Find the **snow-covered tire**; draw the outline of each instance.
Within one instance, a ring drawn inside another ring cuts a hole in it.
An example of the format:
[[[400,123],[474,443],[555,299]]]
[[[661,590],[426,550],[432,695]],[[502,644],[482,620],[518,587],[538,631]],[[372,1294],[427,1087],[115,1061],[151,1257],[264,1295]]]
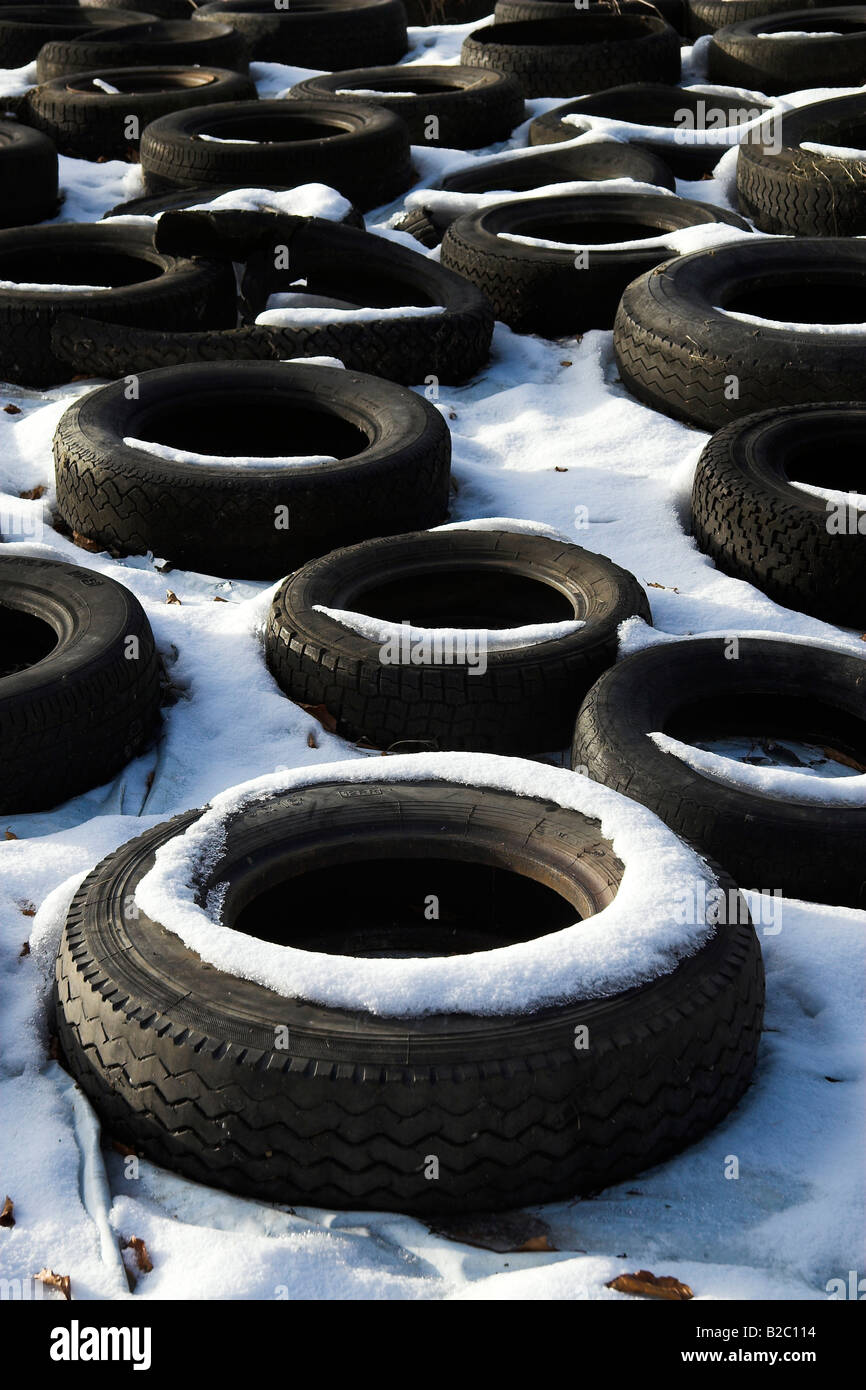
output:
[[[461,63],[485,67],[515,76],[525,97],[573,97],[576,92],[590,92],[632,81],[678,81],[680,74],[680,49],[676,33],[657,16],[601,13],[591,10],[577,12],[566,19],[533,21],[514,24],[496,24],[473,31],[462,44]]]
[[[621,379],[632,394],[653,408],[711,431],[773,403],[778,406],[866,399],[866,337],[860,329],[860,319],[866,320],[866,245],[857,239],[756,238],[682,256],[633,281],[623,293],[614,327],[614,346]],[[796,323],[826,323],[829,312],[837,316],[830,322],[848,323],[847,313],[855,315],[856,329],[812,332],[800,330]],[[768,325],[733,318],[718,305],[752,314],[768,313]],[[778,312],[798,316],[787,326],[772,326]]]
[[[365,212],[403,193],[413,182],[407,127],[397,116],[381,108],[340,102],[275,100],[234,103],[174,113],[156,120],[143,133],[140,150],[146,192],[153,193],[210,183],[239,188],[291,183],[320,182],[336,189]]]
[[[42,47],[53,40],[66,41],[99,29],[138,25],[144,19],[152,20],[156,17],[151,13],[146,16],[117,7],[92,12],[75,4],[57,5],[4,5],[0,10],[0,68],[17,68],[28,64],[34,60]]]
[[[812,8],[812,0],[807,0],[807,4],[798,4],[796,0],[685,0],[687,12],[686,33],[693,40],[703,35],[712,34],[721,29],[756,18],[789,11],[795,3],[798,9]]]
[[[552,184],[576,181],[601,182],[610,179],[627,178],[675,191],[675,176],[662,161],[643,149],[618,142],[600,142],[572,148],[543,150],[504,159],[479,160],[443,178],[435,187],[447,191],[478,194],[493,191],[529,191]],[[439,244],[447,228],[459,214],[432,207],[414,207],[394,225],[412,236],[430,249]]]
[[[795,738],[837,751],[866,764],[863,711],[866,706],[866,659],[843,652],[780,640],[740,637],[733,660],[728,636],[656,644],[625,658],[601,677],[580,707],[572,752],[573,766],[587,770],[591,777],[649,807],[677,833],[722,865],[741,887],[777,891],[794,898],[859,907],[866,905],[866,867],[862,852],[866,823],[866,807],[799,803],[728,783],[694,768],[657,745],[649,736],[657,730],[685,742],[729,733]]]
[[[120,159],[137,155],[141,131],[152,121],[173,111],[214,103],[253,100],[258,93],[250,77],[225,69],[202,66],[190,67],[175,65],[163,67],[108,68],[56,78],[37,86],[28,93],[26,118],[29,124],[54,139],[60,153],[86,159]],[[98,85],[101,81],[117,89],[117,94],[106,92]],[[135,118],[135,126],[129,125],[130,116]]]
[[[842,6],[813,9],[787,10],[781,14],[763,15],[719,30],[710,41],[707,57],[709,79],[713,82],[776,95],[807,89],[834,87],[855,87],[861,85],[866,64],[866,6]],[[782,31],[797,35],[783,41],[771,36]],[[813,34],[835,34],[839,37],[812,37]]]
[[[434,262],[388,240],[325,220],[275,216],[270,248],[250,256],[244,281],[246,297],[264,308],[269,293],[285,288],[297,276],[306,276],[310,292],[327,293],[340,286],[354,302],[363,301],[368,281],[377,304],[387,290],[392,302],[441,306],[444,312],[357,322],[343,321],[319,325],[261,326],[197,333],[175,329],[139,330],[68,316],[57,323],[53,336],[55,352],[79,371],[111,377],[190,361],[275,360],[307,356],[335,356],[350,369],[374,374],[405,385],[420,385],[431,376],[446,384],[462,384],[488,362],[494,319],[491,306],[477,288]],[[224,255],[224,236],[211,214],[165,213],[158,226],[159,245],[205,247],[198,230],[186,231],[192,218],[202,219],[192,227],[214,226],[213,254]],[[274,269],[273,244],[288,246],[290,269],[282,275]]]
[[[784,605],[863,632],[866,621],[866,514],[796,488],[791,479],[847,491],[857,485],[860,461],[866,440],[866,406],[859,404],[810,405],[758,413],[726,427],[711,438],[699,460],[692,490],[693,533],[701,549],[724,571],[747,580]]]
[[[0,814],[11,815],[47,809],[110,779],[145,746],[156,725],[160,699],[159,662],[149,622],[136,597],[122,585],[85,567],[17,556],[0,556],[0,629],[3,638],[0,665]]]
[[[199,207],[227,194],[239,191],[227,185],[199,185],[194,187],[179,189],[156,195],[145,195],[116,205],[103,215],[103,220],[130,215],[159,217],[166,212],[184,211]],[[249,216],[248,209],[216,208],[209,211],[210,224],[216,232],[221,223],[226,223],[240,211]],[[364,217],[355,207],[349,207],[341,221],[345,225],[364,230]],[[291,191],[287,187],[271,184],[267,184],[266,191],[281,192]],[[257,216],[266,217],[277,215],[264,207]]]
[[[37,77],[40,84],[59,77],[107,68],[177,65],[191,66],[198,65],[247,72],[248,65],[242,41],[228,25],[211,26],[211,31],[200,31],[188,21],[165,21],[141,22],[146,17],[138,15],[139,24],[124,29],[122,33],[104,30],[77,39],[47,43],[40,49],[37,60]]]
[[[760,949],[744,903],[724,874],[714,885],[735,907],[706,943],[668,974],[603,999],[559,1003],[534,1012],[487,1015],[443,1014],[397,1019],[291,999],[202,963],[175,935],[141,912],[123,915],[156,851],[198,819],[192,811],[117,849],[90,873],[70,906],[56,967],[56,1027],[66,1064],[93,1104],[107,1134],[155,1162],[196,1181],[271,1202],[429,1214],[515,1207],[594,1192],[670,1157],[720,1122],[747,1090],[756,1059],[763,1017],[764,979]],[[624,870],[594,819],[534,797],[440,781],[395,784],[385,779],[361,787],[335,782],[273,797],[234,818],[215,867],[229,883],[239,880],[239,852],[249,868],[280,874],[292,909],[293,942],[316,941],[322,905],[299,910],[297,875],[345,863],[348,845],[371,861],[395,860],[394,825],[414,845],[427,893],[446,884],[455,859],[457,872],[520,875],[519,892],[506,909],[513,932],[537,936],[540,926],[526,896],[554,884],[572,915],[594,913],[615,894]],[[436,938],[437,955],[455,949],[447,925]],[[579,1028],[588,1029],[589,1047],[574,1043]],[[437,1181],[431,1181],[430,1155],[437,1157]],[[478,950],[470,935],[457,949]]]
[[[793,110],[781,117],[780,144],[745,143],[741,148],[737,164],[737,190],[739,206],[761,231],[802,236],[859,236],[866,233],[866,153],[857,159],[802,149],[803,141],[839,147],[866,148],[866,98],[862,93],[819,102]]]
[[[651,619],[646,593],[634,577],[603,556],[547,537],[470,529],[410,534],[356,545],[311,562],[287,580],[275,596],[266,633],[267,662],[280,687],[298,703],[326,706],[349,737],[364,736],[383,749],[405,741],[436,749],[463,749],[507,753],[560,749],[568,744],[579,702],[597,676],[615,659],[617,625],[633,615]],[[521,647],[487,651],[485,670],[465,664],[409,664],[381,660],[382,641],[364,636],[317,610],[316,605],[370,614],[367,604],[397,623],[409,621],[416,627],[504,628],[581,619],[584,625],[571,633]]]
[[[409,66],[354,69],[305,79],[290,89],[289,98],[382,106],[401,118],[407,126],[411,144],[458,149],[477,149],[508,139],[515,127],[524,120],[524,102],[518,85],[512,77],[486,69],[458,65],[440,66]],[[430,118],[436,118],[436,128],[429,124]],[[358,88],[359,96],[351,95]]]
[[[192,18],[207,23],[227,21],[242,36],[252,59],[332,71],[344,68],[395,63],[407,52],[406,14],[400,0],[292,0],[288,6],[276,8],[272,0],[223,0],[198,6]]]
[[[142,373],[137,398],[129,401],[123,381],[97,389],[73,404],[61,418],[54,440],[58,511],[69,527],[100,544],[128,553],[153,552],[188,570],[222,575],[276,579],[316,556],[359,539],[439,523],[445,518],[449,491],[450,435],[442,415],[422,397],[390,383],[331,367],[270,363],[212,363]],[[231,465],[231,455],[254,455],[257,449],[274,457],[284,453],[333,456],[337,462],[281,468]],[[154,438],[159,442],[226,459],[218,465],[163,459],[123,441]]]
[[[732,95],[708,94],[699,90],[648,82],[628,84],[586,96],[551,110],[535,118],[529,127],[529,142],[532,146],[573,140],[580,129],[562,118],[566,116],[585,114],[642,125],[685,129],[683,113],[692,113],[696,121],[707,106],[724,111],[736,120],[737,113],[766,110],[772,104],[764,99]],[[646,138],[629,133],[622,137],[632,146],[645,150],[664,162],[678,178],[695,182],[712,170],[728,148],[718,143],[667,141],[655,138],[649,131]]]
[[[661,193],[610,193],[602,192],[534,198],[492,205],[456,219],[448,228],[442,242],[441,263],[476,284],[493,306],[496,316],[514,330],[556,337],[612,326],[622,292],[632,279],[670,257],[668,247],[624,250],[596,249],[596,244],[658,237],[664,233],[719,221],[750,231],[746,221],[725,210]],[[565,242],[563,249],[523,244],[506,239],[509,234]],[[576,266],[582,233],[588,237],[586,265]]]
[[[0,378],[28,386],[53,386],[87,370],[76,360],[74,340],[68,357],[59,356],[52,348],[52,329],[60,314],[86,315],[89,320],[109,320],[115,332],[124,333],[123,325],[153,327],[171,324],[175,329],[216,328],[236,321],[236,290],[231,266],[224,262],[183,259],[158,252],[149,233],[138,227],[102,223],[55,225],[0,231],[0,280],[64,284],[92,284],[114,279],[114,287],[91,291],[64,290],[52,292],[13,288],[0,288]]]
[[[31,225],[55,216],[58,204],[58,161],[55,146],[46,135],[12,121],[0,121],[0,228]]]

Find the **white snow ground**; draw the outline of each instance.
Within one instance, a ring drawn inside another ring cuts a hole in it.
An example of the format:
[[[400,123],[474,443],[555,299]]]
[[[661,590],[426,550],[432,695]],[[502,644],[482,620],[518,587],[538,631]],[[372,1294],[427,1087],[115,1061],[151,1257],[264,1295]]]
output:
[[[623,1299],[604,1285],[615,1274],[643,1267],[682,1278],[700,1299],[823,1299],[827,1281],[863,1269],[861,1152],[863,1104],[862,991],[866,915],[849,909],[784,901],[749,895],[760,926],[768,983],[766,1030],[754,1086],[726,1122],[678,1158],[592,1199],[559,1203],[533,1211],[549,1228],[550,1253],[501,1253],[445,1238],[410,1217],[305,1209],[289,1211],[207,1190],[143,1163],[137,1181],[126,1177],[123,1157],[98,1150],[92,1114],[59,1065],[47,1059],[46,989],[58,927],[75,884],[110,849],[162,819],[256,776],[367,756],[332,736],[279,692],[264,666],[256,633],[272,592],[261,585],[157,568],[158,556],[121,560],[84,553],[49,527],[54,496],[51,437],[61,412],[91,385],[78,383],[47,392],[0,385],[0,521],[7,546],[96,568],[129,585],[147,610],[179,699],[167,710],[160,744],[112,782],[47,813],[15,817],[0,825],[0,1004],[7,1024],[0,1064],[0,1194],[14,1197],[17,1225],[0,1233],[0,1275],[25,1280],[44,1265],[70,1275],[75,1298],[174,1298]],[[649,585],[655,629],[634,620],[623,634],[624,649],[705,633],[772,633],[866,654],[861,637],[776,605],[747,583],[720,574],[684,531],[691,474],[706,435],[643,408],[618,385],[608,331],[552,343],[496,327],[491,366],[466,388],[442,388],[439,401],[454,440],[453,521],[522,517],[610,556]],[[63,220],[92,220],[141,189],[136,166],[62,159]],[[468,25],[414,30],[407,63],[455,62]],[[117,1236],[144,1238],[155,1266],[130,1296],[117,1249]],[[731,207],[733,152],[710,180],[678,186],[684,195]],[[262,95],[280,94],[307,71],[260,63],[254,72]],[[473,155],[418,149],[419,187]],[[24,90],[34,75],[28,70],[0,74],[0,95]],[[703,40],[685,56],[684,82],[700,82]],[[526,145],[525,124],[499,150]],[[796,106],[824,95],[818,91],[785,98]],[[385,224],[397,208],[393,205],[366,220]],[[19,498],[37,485],[47,489],[40,501]],[[739,1160],[739,1179],[725,1178],[733,1155]],[[559,102],[529,102],[532,115]],[[182,603],[165,605],[169,586]]]

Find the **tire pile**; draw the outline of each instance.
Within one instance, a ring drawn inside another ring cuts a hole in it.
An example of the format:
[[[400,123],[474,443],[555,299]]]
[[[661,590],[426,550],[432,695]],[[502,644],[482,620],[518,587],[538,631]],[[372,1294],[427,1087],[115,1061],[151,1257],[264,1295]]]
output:
[[[692,496],[693,538],[714,562],[792,609],[863,629],[866,511],[843,536],[828,531],[825,500],[800,482],[850,489],[866,432],[866,152],[866,97],[848,94],[779,112],[771,98],[809,85],[856,85],[866,49],[866,7],[786,9],[772,0],[671,0],[571,7],[565,0],[509,0],[465,40],[459,65],[407,64],[406,14],[400,0],[320,0],[314,7],[231,0],[187,10],[170,0],[119,7],[0,6],[0,69],[36,64],[36,81],[0,125],[0,378],[37,390],[86,376],[109,379],[67,408],[54,435],[58,528],[116,557],[155,554],[186,570],[276,583],[261,656],[287,698],[325,713],[340,735],[373,750],[538,757],[570,746],[573,769],[644,805],[705,857],[712,882],[743,910],[667,973],[615,996],[513,1014],[382,1017],[279,995],[208,966],[161,923],[123,909],[160,849],[197,822],[191,811],[123,846],[92,871],[73,900],[57,965],[57,1029],[66,1063],[117,1140],[193,1178],[272,1200],[433,1212],[511,1206],[593,1191],[674,1154],[720,1121],[750,1085],[764,1008],[760,947],[737,889],[771,884],[790,896],[863,907],[863,808],[808,805],[727,784],[665,753],[650,736],[658,729],[686,740],[748,729],[825,746],[863,770],[866,662],[810,644],[743,636],[734,662],[717,636],[658,642],[617,662],[620,624],[653,616],[645,586],[606,557],[554,538],[499,529],[448,529],[451,432],[423,385],[466,383],[486,370],[495,321],[552,338],[611,328],[622,388],[646,405],[712,434],[698,461]],[[627,871],[592,817],[525,796],[433,777],[390,784],[387,765],[361,801],[338,782],[240,809],[225,837],[226,923],[262,933],[282,885],[295,880],[296,945],[333,954],[446,954],[506,948],[604,909]],[[46,808],[107,780],[159,735],[161,666],[148,619],[124,586],[87,567],[0,553],[2,807],[8,814]],[[467,893],[471,909],[450,929],[371,920],[341,937],[304,919],[316,875],[402,860],[434,861],[449,893]],[[733,124],[743,96],[679,88],[681,35],[708,39],[709,80],[758,94],[736,166],[738,212],[675,192],[680,178],[699,188],[724,150],[701,138],[677,144],[664,133],[713,101]],[[58,157],[141,161],[145,196],[111,211],[160,220],[58,223]],[[485,667],[382,661],[381,627],[407,616],[425,632],[546,630],[489,652]],[[566,101],[528,124],[528,149],[466,159],[410,205],[388,238],[366,232],[362,214],[402,198],[418,180],[418,146],[473,151],[511,140],[537,96]],[[288,190],[323,183],[343,199],[337,219],[206,205],[236,189]],[[250,62],[324,69],[276,99],[258,98]],[[573,143],[599,117],[630,123],[623,139]],[[573,1033],[590,1017],[595,1041],[590,1070],[574,1052]],[[424,1182],[423,1155],[446,1153],[449,1181]],[[669,238],[710,232],[719,239],[681,254]],[[274,1050],[275,1025],[288,1025],[289,1049]]]

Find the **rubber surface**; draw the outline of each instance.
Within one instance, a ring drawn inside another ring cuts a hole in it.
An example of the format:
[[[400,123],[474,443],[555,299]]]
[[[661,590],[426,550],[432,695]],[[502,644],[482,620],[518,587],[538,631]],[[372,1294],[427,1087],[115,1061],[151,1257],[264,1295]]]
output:
[[[56,147],[44,134],[12,121],[0,121],[0,228],[29,225],[54,217],[58,207],[58,162]]]
[[[81,38],[47,43],[40,49],[37,60],[37,79],[41,84],[55,78],[104,68],[157,65],[198,65],[247,72],[248,66],[244,46],[239,36],[225,24],[211,26],[211,31],[200,31],[188,21],[157,21],[144,23],[145,16],[137,15],[137,26],[129,26],[120,37],[115,31],[99,31]]]
[[[407,51],[406,14],[400,0],[294,0],[285,8],[275,9],[273,0],[228,0],[228,2],[201,5],[193,13],[193,19],[208,23],[224,21],[232,25],[243,38],[252,59],[332,71],[344,68],[396,63]]]
[[[156,19],[153,14],[144,15],[118,7],[93,12],[75,5],[54,5],[10,6],[4,5],[0,10],[0,68],[17,68],[28,64],[34,60],[44,45],[54,40],[70,41],[76,37],[97,30],[140,24],[144,18],[151,20]]]
[[[775,95],[812,88],[861,86],[866,64],[866,6],[843,6],[812,9],[787,10],[781,15],[760,16],[719,30],[710,41],[707,53],[708,74],[710,81]],[[798,36],[783,40],[761,36],[790,31]],[[801,37],[803,31],[840,35],[836,37]]]

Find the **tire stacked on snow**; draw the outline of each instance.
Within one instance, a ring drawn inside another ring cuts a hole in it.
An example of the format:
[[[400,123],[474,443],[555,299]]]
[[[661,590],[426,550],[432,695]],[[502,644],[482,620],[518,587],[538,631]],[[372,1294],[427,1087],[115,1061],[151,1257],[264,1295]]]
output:
[[[866,513],[842,495],[862,489],[862,460],[866,446],[866,404],[807,405],[757,413],[724,428],[710,439],[699,460],[692,490],[693,533],[701,549],[725,572],[746,580],[783,605],[862,632],[866,627]],[[797,482],[832,490],[841,495],[827,497],[804,491]]]
[[[721,128],[715,124],[704,132],[709,138],[702,141],[677,138],[693,131],[697,134],[701,118],[706,122],[708,108],[725,113],[734,124],[745,124],[744,116],[755,119],[772,104],[763,99],[674,87],[658,83],[634,83],[595,93],[555,108],[535,118],[529,128],[529,143],[533,146],[572,140],[580,133],[580,127],[563,118],[567,116],[598,116],[640,125],[670,128],[674,137],[667,141],[648,131],[646,138],[628,131],[622,138],[665,162],[679,179],[694,181],[701,179],[713,169],[728,147],[712,140],[712,133]]]
[[[568,149],[540,150],[491,160],[480,160],[443,178],[435,187],[447,192],[482,194],[490,192],[527,192],[556,183],[595,182],[625,178],[675,191],[675,176],[662,161],[640,147],[611,141],[594,143]],[[433,198],[429,205],[412,207],[395,225],[429,248],[439,245],[447,228],[462,214],[438,206]]]
[[[751,143],[741,148],[737,166],[737,193],[740,207],[761,231],[802,236],[860,236],[866,233],[866,96],[859,94],[811,104],[785,113],[776,129],[777,143]],[[839,148],[837,153],[803,149],[804,142]]]
[[[710,81],[774,95],[820,87],[855,87],[861,85],[866,65],[866,6],[843,6],[792,11],[754,18],[718,31],[710,41],[707,60]],[[774,37],[780,33],[791,33],[793,37],[782,39]]]
[[[281,688],[297,703],[326,706],[347,736],[364,736],[382,749],[407,741],[438,749],[463,749],[508,753],[556,750],[568,743],[578,702],[597,676],[615,658],[618,624],[634,614],[651,620],[645,592],[634,577],[603,556],[549,538],[494,531],[461,530],[420,533],[369,541],[316,560],[288,578],[275,596],[266,634],[267,662]],[[496,629],[578,619],[584,624],[572,634],[506,650],[489,650],[484,670],[466,665],[410,664],[408,657],[388,665],[382,660],[380,640],[363,636],[317,610],[319,606],[354,611],[426,628]]]
[[[685,31],[691,39],[714,33],[731,25],[778,13],[787,13],[796,4],[798,9],[818,7],[821,0],[810,0],[804,5],[795,0],[685,0],[687,15]]]
[[[53,79],[29,91],[25,115],[30,125],[50,136],[61,153],[87,159],[132,157],[137,153],[142,130],[153,120],[172,112],[210,104],[257,99],[256,86],[249,77],[229,70],[209,67],[162,67],[110,68]],[[116,90],[106,92],[101,82]]]
[[[37,79],[40,84],[60,77],[109,68],[153,66],[206,66],[246,72],[248,67],[242,40],[227,24],[211,26],[211,31],[200,31],[188,21],[156,21],[127,26],[122,35],[115,31],[103,31],[68,40],[47,43],[40,49],[37,60]]]
[[[141,374],[137,399],[129,401],[123,381],[99,389],[73,404],[61,419],[54,441],[58,509],[68,527],[108,548],[127,553],[154,552],[187,569],[210,574],[275,579],[321,553],[375,534],[393,534],[411,526],[436,525],[445,519],[449,490],[450,437],[444,418],[422,397],[390,383],[335,368],[291,364],[234,362],[193,365]],[[278,467],[267,462],[232,465],[232,455],[334,456],[335,462]],[[152,441],[218,459],[210,463],[158,457],[126,439]]]
[[[411,144],[458,149],[476,149],[508,139],[515,127],[524,120],[524,104],[518,84],[509,76],[486,69],[457,66],[412,66],[348,70],[304,79],[288,92],[291,99],[349,102],[383,107],[401,118],[407,126]]]
[[[270,293],[288,290],[296,277],[306,278],[308,292],[362,303],[430,306],[431,314],[280,327],[259,325],[226,331],[200,332],[138,330],[69,316],[57,324],[52,338],[58,357],[91,374],[113,377],[179,363],[236,360],[271,360],[320,355],[336,357],[352,370],[368,372],[405,385],[421,385],[431,374],[444,384],[462,384],[487,364],[494,321],[492,307],[473,285],[425,257],[385,239],[327,221],[273,215],[273,231],[262,237],[256,216],[259,249],[239,248],[232,259],[248,259],[243,291],[247,301],[263,310]],[[205,213],[166,213],[157,227],[157,244],[169,253],[205,255],[211,247],[214,255],[226,256],[226,232]],[[274,247],[288,247],[289,270],[276,272]]]
[[[471,280],[487,296],[498,318],[516,331],[556,337],[612,326],[623,290],[634,278],[669,258],[671,251],[666,245],[606,250],[604,243],[651,240],[686,227],[722,222],[739,228],[746,234],[750,229],[744,220],[719,208],[663,194],[598,192],[532,198],[492,205],[456,219],[447,229],[442,244],[442,264]],[[530,246],[508,238],[533,237],[543,244]]]
[[[198,185],[185,189],[178,189],[158,195],[145,195],[116,205],[103,215],[103,220],[119,216],[161,216],[164,212],[194,210],[208,211],[207,205],[217,199],[229,194],[235,194],[239,191],[226,185]],[[221,207],[209,210],[218,223],[226,223],[239,212],[250,213],[248,208]],[[342,224],[364,230],[364,218],[358,210],[350,206],[341,220]],[[289,188],[268,184],[263,191],[276,194],[288,192]],[[270,217],[278,214],[270,207],[263,206],[255,215],[259,217]]]
[[[507,23],[546,19],[558,20],[571,16],[575,10],[581,11],[587,8],[597,11],[607,9],[615,13],[633,13],[645,16],[656,14],[680,33],[684,33],[685,11],[684,0],[590,0],[576,7],[575,0],[497,0],[494,11],[495,23]]]
[[[158,658],[150,625],[135,596],[110,578],[83,567],[18,556],[0,556],[0,764],[0,813],[7,815],[46,809],[108,780],[141,751],[155,729],[160,699]]]
[[[0,288],[0,378],[28,386],[53,386],[87,370],[76,359],[75,343],[65,359],[52,350],[52,329],[59,315],[71,313],[109,321],[120,334],[126,325],[218,328],[236,321],[236,289],[230,264],[172,257],[155,249],[150,233],[138,228],[103,223],[91,225],[75,224],[7,230],[0,233],[0,279],[26,286]],[[107,280],[113,282],[107,289],[76,289],[74,285],[98,284]],[[27,283],[64,286],[61,290],[26,288]]]
[[[177,112],[154,121],[142,134],[141,157],[146,192],[155,193],[204,184],[218,184],[237,188],[267,186],[269,182],[323,182],[336,189],[365,212],[403,193],[413,180],[407,129],[398,117],[378,107],[336,102],[296,101],[242,102]]]
[[[695,768],[655,743],[650,734],[661,731],[683,742],[729,735],[789,737],[833,750],[860,766],[866,764],[866,661],[858,655],[774,639],[738,637],[737,660],[731,660],[728,639],[715,637],[660,643],[625,658],[600,678],[581,706],[572,752],[573,765],[588,769],[590,776],[648,806],[675,830],[729,871],[739,885],[811,901],[861,907],[866,903],[866,872],[862,850],[866,824],[866,807],[810,804],[727,783]]]
[[[288,7],[276,9],[272,0],[225,0],[199,6],[193,13],[193,19],[206,23],[228,23],[242,36],[252,59],[332,71],[345,68],[396,63],[407,52],[406,14],[400,0],[294,0]]]
[[[633,395],[654,408],[712,432],[773,402],[778,406],[866,399],[866,336],[860,324],[866,321],[866,244],[856,239],[746,238],[741,242],[680,257],[633,281],[624,291],[614,326],[614,347],[622,381]],[[733,312],[752,315],[752,321],[735,318]],[[801,325],[821,325],[813,332]]]
[[[16,68],[27,65],[35,59],[43,46],[52,41],[70,42],[93,31],[136,26],[147,20],[155,20],[153,13],[144,15],[117,6],[96,12],[73,5],[46,5],[13,5],[0,7],[0,68]]]
[[[148,831],[107,858],[85,880],[68,913],[56,971],[57,1032],[67,1064],[112,1137],[186,1177],[267,1201],[425,1213],[507,1208],[593,1192],[669,1157],[720,1121],[745,1092],[755,1064],[763,1014],[764,980],[760,949],[744,903],[726,875],[713,875],[707,891],[720,892],[734,907],[707,942],[666,976],[604,999],[572,1001],[524,1013],[389,1018],[292,999],[205,965],[175,935],[140,911],[126,924],[120,912],[160,848],[197,820],[197,811]],[[333,783],[283,795],[238,814],[216,867],[230,883],[238,877],[238,852],[246,850],[249,865],[273,866],[276,857],[297,940],[307,941],[305,914],[291,911],[293,883],[316,863],[340,872],[348,842],[369,861],[394,860],[410,838],[433,885],[459,853],[464,868],[506,869],[527,888],[526,862],[582,914],[598,910],[617,888],[624,870],[595,821],[532,797],[432,781],[396,785],[384,778],[363,788]],[[426,1180],[424,1154],[443,1154],[443,1182]],[[574,1049],[575,1029],[589,1024],[592,1049]]]
[[[590,92],[625,83],[652,80],[676,83],[680,75],[680,50],[676,33],[656,15],[648,18],[631,14],[609,14],[588,10],[560,20],[543,20],[511,24],[496,24],[473,31],[464,42],[460,60],[465,64],[484,67],[512,75],[518,82],[525,97],[573,96],[575,91]]]
[[[55,146],[44,134],[12,121],[0,121],[0,228],[34,224],[55,216],[58,204],[58,161]]]

